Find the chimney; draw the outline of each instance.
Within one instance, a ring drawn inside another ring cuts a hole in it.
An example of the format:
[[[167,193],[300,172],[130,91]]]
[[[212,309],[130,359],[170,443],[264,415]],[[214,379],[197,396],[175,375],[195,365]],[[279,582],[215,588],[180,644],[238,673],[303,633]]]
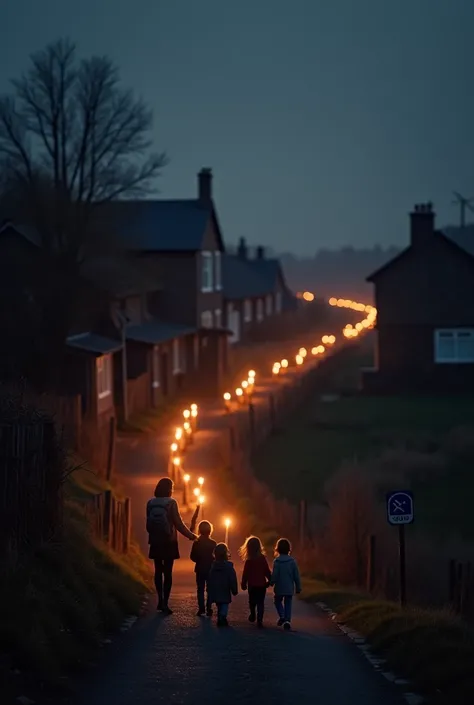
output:
[[[433,206],[431,202],[424,204],[416,204],[413,211],[410,214],[410,243],[413,248],[427,243],[433,235],[434,229],[435,214],[433,210]]]
[[[237,251],[238,257],[246,261],[248,252],[245,238],[241,237],[239,240],[238,250]]]
[[[212,201],[212,172],[211,168],[202,168],[198,175],[198,195],[199,201],[203,204],[210,204]]]
[[[262,246],[258,246],[256,249],[256,259],[259,260],[263,260],[265,257],[265,248]]]

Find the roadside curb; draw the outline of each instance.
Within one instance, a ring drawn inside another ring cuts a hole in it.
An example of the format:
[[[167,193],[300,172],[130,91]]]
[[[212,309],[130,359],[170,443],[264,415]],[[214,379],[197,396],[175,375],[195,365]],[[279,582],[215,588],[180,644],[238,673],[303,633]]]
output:
[[[370,645],[363,636],[343,623],[338,621],[339,617],[329,606],[322,602],[318,602],[314,604],[327,615],[342,633],[350,639],[358,648],[375,671],[385,678],[389,682],[404,689],[403,695],[408,705],[421,705],[426,702],[424,697],[408,689],[413,685],[409,681],[398,676],[392,672],[385,669],[386,664],[386,660],[375,655],[372,650]]]

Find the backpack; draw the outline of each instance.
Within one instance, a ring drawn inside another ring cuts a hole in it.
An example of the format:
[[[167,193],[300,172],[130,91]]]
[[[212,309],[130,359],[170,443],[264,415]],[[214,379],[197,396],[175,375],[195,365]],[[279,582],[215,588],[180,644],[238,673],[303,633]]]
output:
[[[165,504],[151,499],[147,509],[147,530],[150,536],[150,540],[154,542],[159,541],[166,541],[171,539],[173,531],[169,516],[170,503]]]

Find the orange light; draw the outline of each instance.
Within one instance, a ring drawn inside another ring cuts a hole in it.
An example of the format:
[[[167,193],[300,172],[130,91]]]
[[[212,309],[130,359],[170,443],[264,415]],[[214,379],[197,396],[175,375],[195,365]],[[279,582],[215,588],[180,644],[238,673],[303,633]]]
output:
[[[171,452],[175,453],[178,449],[178,444],[176,443],[172,443],[170,447]]]
[[[186,483],[190,483],[189,482],[191,478],[189,474],[185,474],[183,477],[183,481]]]
[[[189,419],[191,414],[190,410],[189,409],[185,409],[183,412],[183,416],[185,419]]]
[[[329,300],[329,305],[332,306],[337,306],[337,299],[335,297],[331,297]]]
[[[249,370],[248,375],[248,377],[252,377],[255,378],[256,374],[257,373],[253,370]]]
[[[304,359],[300,354],[296,355],[295,360],[297,365],[302,365],[304,361]]]
[[[318,353],[319,352],[317,347],[313,347],[311,350],[312,355],[317,355]]]
[[[197,497],[199,497],[199,496],[201,492],[200,488],[196,488],[193,490],[193,494]]]
[[[237,397],[241,397],[243,394],[243,390],[241,388],[237,388],[235,391],[235,393]]]
[[[289,364],[288,360],[286,359],[282,359],[281,362],[281,367],[283,368],[287,368]]]
[[[307,352],[306,348],[302,347],[299,351],[299,355],[303,358],[305,358],[307,356]]]
[[[226,402],[231,400],[231,394],[228,392],[227,392],[223,394],[223,397]]]
[[[314,300],[314,298],[315,298],[313,293],[307,291],[303,293],[303,299],[308,302],[310,302]]]

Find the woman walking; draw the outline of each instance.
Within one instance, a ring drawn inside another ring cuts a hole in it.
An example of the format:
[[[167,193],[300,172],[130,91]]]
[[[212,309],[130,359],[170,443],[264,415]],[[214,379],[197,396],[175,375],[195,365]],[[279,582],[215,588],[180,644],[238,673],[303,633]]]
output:
[[[172,496],[174,484],[170,478],[165,477],[160,479],[155,489],[154,497],[148,501],[146,510],[147,520],[146,526],[149,537],[149,558],[154,561],[155,569],[155,583],[158,600],[157,610],[169,615],[173,613],[168,605],[172,585],[172,575],[174,560],[180,559],[177,531],[193,542],[197,536],[187,528],[181,517],[177,502]]]

